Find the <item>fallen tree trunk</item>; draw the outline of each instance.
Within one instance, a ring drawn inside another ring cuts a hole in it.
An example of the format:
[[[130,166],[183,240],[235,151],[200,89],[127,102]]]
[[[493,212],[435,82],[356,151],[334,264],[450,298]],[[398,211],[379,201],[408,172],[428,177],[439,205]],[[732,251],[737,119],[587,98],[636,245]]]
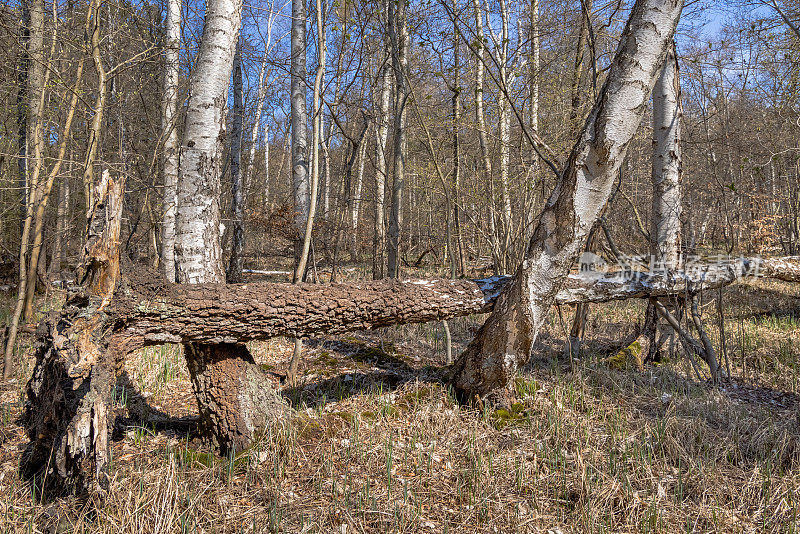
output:
[[[213,284],[176,285],[159,282],[155,286],[151,277],[146,285],[132,280],[118,290],[114,312],[118,317],[113,336],[130,348],[167,343],[242,343],[281,336],[306,337],[405,324],[438,321],[460,316],[490,312],[498,295],[513,280],[509,275],[477,280],[386,280],[324,285],[314,284],[256,283],[231,285]],[[688,294],[725,286],[743,277],[759,273],[763,260],[745,258],[725,263],[694,265],[691,271],[660,274],[622,272],[591,276],[571,275],[556,296],[556,304],[598,303],[618,300]],[[770,260],[771,277],[787,279],[800,270],[800,257]]]
[[[71,291],[64,309],[41,323],[38,331],[36,368],[28,385],[28,404],[25,417],[30,442],[22,466],[31,475],[43,476],[49,486],[79,490],[104,489],[106,467],[109,461],[107,433],[111,414],[110,392],[124,366],[126,355],[140,347],[171,342],[223,348],[218,358],[186,356],[190,366],[201,362],[214,367],[212,371],[235,382],[219,382],[232,391],[249,391],[250,398],[229,399],[222,390],[198,399],[200,414],[210,410],[225,416],[212,425],[225,435],[208,434],[212,441],[244,448],[279,405],[271,399],[258,399],[261,377],[247,373],[252,358],[243,350],[243,343],[280,336],[305,337],[401,324],[426,322],[491,311],[498,296],[513,280],[507,276],[476,280],[387,280],[333,285],[264,283],[179,285],[167,283],[154,273],[133,273],[120,279],[117,249],[122,185],[104,179],[96,196],[101,201],[93,213],[82,286]],[[687,295],[727,285],[747,275],[767,275],[784,280],[794,280],[800,269],[800,257],[769,260],[742,259],[722,264],[694,265],[692,271],[662,274],[623,272],[590,277],[571,275],[556,296],[556,304],[598,303],[624,299]],[[247,409],[253,399],[267,407],[268,411]],[[229,430],[241,428],[253,429],[244,436]],[[107,192],[109,201],[101,202]]]

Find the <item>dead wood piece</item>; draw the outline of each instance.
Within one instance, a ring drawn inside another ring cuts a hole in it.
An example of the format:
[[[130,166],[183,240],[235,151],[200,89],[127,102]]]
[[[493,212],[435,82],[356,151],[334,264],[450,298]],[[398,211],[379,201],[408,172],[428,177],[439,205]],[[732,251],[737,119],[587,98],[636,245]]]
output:
[[[68,296],[67,303],[60,314],[51,314],[40,326],[37,333],[36,364],[27,388],[28,402],[24,416],[26,431],[31,441],[23,458],[23,471],[36,478],[42,491],[60,491],[66,489],[81,493],[90,491],[103,492],[107,489],[106,469],[109,462],[108,432],[110,423],[111,393],[116,377],[116,353],[126,353],[119,340],[110,335],[115,318],[106,312],[119,277],[119,234],[124,186],[124,178],[113,180],[105,173],[95,189],[95,202],[90,212],[81,285]]]

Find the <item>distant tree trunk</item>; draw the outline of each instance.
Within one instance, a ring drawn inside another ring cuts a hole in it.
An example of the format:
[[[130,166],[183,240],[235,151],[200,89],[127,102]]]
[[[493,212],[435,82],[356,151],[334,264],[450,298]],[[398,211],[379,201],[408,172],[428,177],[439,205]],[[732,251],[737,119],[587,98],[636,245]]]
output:
[[[394,138],[394,161],[388,237],[388,266],[387,275],[391,278],[398,278],[400,269],[400,252],[402,224],[402,210],[403,192],[405,183],[406,149],[406,106],[409,95],[407,76],[408,33],[406,25],[406,0],[389,1],[388,27],[392,46],[392,64],[396,86],[395,107]]]
[[[259,72],[257,98],[254,121],[251,128],[249,153],[244,172],[244,184],[252,184],[252,175],[255,165],[256,148],[263,110],[266,101],[268,74],[267,68],[271,42],[271,38],[274,20],[278,13],[277,11],[270,15],[267,27],[266,41]],[[265,173],[263,182],[264,186],[264,202],[262,203],[265,209],[268,205],[269,191],[269,128],[266,122],[263,126],[264,132],[264,159]]]
[[[530,125],[532,132],[538,135],[539,131],[539,109],[540,91],[539,87],[540,53],[539,0],[531,0],[530,11],[530,56],[529,60],[531,101],[530,116]],[[535,194],[535,189],[538,178],[539,158],[533,150],[530,172],[531,179],[529,187],[532,207]],[[535,214],[533,209],[528,209],[525,213],[525,228],[531,227]]]
[[[163,208],[162,215],[161,255],[162,269],[166,279],[172,282],[176,280],[175,259],[175,244],[177,200],[177,190],[179,155],[177,118],[178,110],[178,89],[180,64],[181,0],[167,0],[165,64],[163,87],[161,128],[165,135],[163,150],[162,170],[164,187],[162,201]]]
[[[189,284],[202,283],[220,283],[224,281],[220,239],[220,186],[221,140],[225,124],[224,110],[241,18],[242,0],[209,0],[200,46],[190,84],[190,97],[187,105],[178,191],[177,234],[177,271],[180,282]],[[198,402],[201,432],[225,453],[247,447],[260,431],[280,413],[282,403],[261,368],[255,364],[244,346],[214,345],[186,345],[184,350],[194,392]]]
[[[453,26],[453,43],[454,47],[453,56],[454,60],[453,79],[452,113],[453,127],[453,221],[455,233],[455,250],[451,252],[455,255],[457,268],[455,272],[451,273],[453,277],[457,275],[462,277],[466,275],[466,270],[463,237],[462,233],[460,207],[461,175],[461,165],[459,132],[461,119],[460,54],[460,41],[455,20]],[[457,6],[454,0],[454,10]]]
[[[17,291],[17,301],[9,322],[9,330],[5,345],[3,377],[9,379],[13,371],[13,352],[20,321],[31,314],[27,303],[30,285],[35,289],[35,268],[30,268],[30,252],[29,247],[39,179],[43,164],[42,150],[44,143],[42,110],[44,106],[45,83],[44,58],[44,2],[40,0],[24,0],[23,4],[22,35],[26,46],[21,63],[20,86],[18,94],[19,145],[20,164],[19,169],[19,182],[21,187],[22,211],[19,260],[19,275]],[[31,152],[33,156],[33,166],[28,165]]]
[[[577,136],[581,125],[581,112],[584,106],[586,99],[582,86],[584,71],[584,65],[589,35],[590,16],[593,4],[593,0],[581,0],[581,22],[578,39],[576,46],[575,59],[570,93],[571,95],[571,103],[569,120],[570,122],[570,128],[573,136]]]
[[[299,257],[302,245],[302,238],[308,213],[310,199],[309,176],[309,166],[307,156],[306,70],[306,9],[304,0],[292,0],[291,49],[291,119],[292,141],[292,183],[294,206],[294,221],[296,234],[295,243],[295,262],[299,261]]]
[[[380,90],[377,96],[377,116],[375,132],[376,142],[376,162],[375,177],[376,183],[374,221],[373,259],[373,279],[382,279],[385,273],[386,233],[385,194],[388,178],[386,149],[387,151],[389,123],[389,111],[391,92],[391,75],[388,64],[384,63],[381,67],[380,82]],[[383,0],[381,7],[381,15],[384,23],[388,12],[388,0]],[[388,51],[390,47],[389,39],[384,35],[384,49],[387,53],[385,57],[389,56]]]
[[[28,23],[26,29],[28,33],[26,54],[27,68],[27,79],[25,104],[27,108],[25,117],[27,146],[26,157],[25,191],[27,195],[27,204],[26,215],[23,219],[23,246],[27,249],[23,252],[27,256],[27,271],[25,275],[27,282],[23,318],[29,318],[32,314],[32,301],[36,286],[36,271],[38,262],[34,263],[34,255],[38,256],[38,250],[34,251],[34,247],[28,248],[31,244],[31,240],[30,225],[28,225],[28,234],[25,235],[24,227],[36,209],[38,201],[37,196],[41,173],[44,169],[45,127],[42,123],[45,103],[46,81],[49,77],[49,71],[45,66],[45,6],[43,0],[24,0],[23,11],[27,11]],[[20,257],[20,265],[26,263]]]
[[[37,104],[32,108],[36,110],[36,121],[33,130],[33,146],[34,165],[30,176],[29,195],[20,246],[19,270],[20,276],[16,305],[10,319],[9,331],[6,341],[4,364],[4,376],[8,378],[12,370],[13,349],[21,317],[30,317],[32,313],[36,278],[39,273],[40,257],[43,241],[43,232],[46,210],[53,184],[61,169],[69,142],[81,84],[84,62],[82,57],[78,62],[74,84],[54,164],[45,180],[39,179],[45,168],[43,153],[45,125],[41,111],[44,107],[52,61],[57,41],[57,25],[53,26],[50,52],[45,62],[43,53],[39,59],[44,75],[40,78],[37,74],[30,79],[42,84],[36,91]],[[87,9],[86,30],[90,27],[92,11]],[[41,13],[43,25],[43,5],[36,9]],[[32,228],[32,247],[28,251],[31,235]],[[39,15],[32,15],[32,20],[36,19]]]
[[[354,259],[357,259],[358,251],[358,232],[360,213],[364,171],[365,165],[365,153],[367,144],[363,139],[357,150],[356,173],[356,182],[353,195],[351,218],[353,237],[353,253]]]
[[[266,123],[264,126],[263,140],[264,158],[264,179],[263,177],[264,190],[263,207],[268,213],[270,206],[270,150],[269,131],[269,127]]]
[[[519,367],[525,363],[557,293],[585,242],[587,235],[605,206],[628,146],[638,128],[657,78],[660,74],[674,34],[683,4],[682,0],[636,0],[603,89],[569,158],[560,180],[544,210],[513,282],[499,297],[493,312],[452,368],[453,385],[461,396],[471,398],[504,387],[514,378]]]
[[[247,184],[243,183],[241,168],[241,159],[243,132],[244,97],[242,69],[242,55],[241,51],[242,41],[240,36],[236,46],[233,68],[233,114],[230,151],[230,173],[231,181],[233,222],[232,247],[227,274],[228,282],[238,282],[242,280],[244,238],[244,209]]]
[[[20,43],[22,50],[19,61],[17,83],[17,141],[18,145],[17,158],[17,164],[19,196],[19,224],[20,236],[24,232],[23,228],[27,210],[28,168],[28,120],[29,112],[28,89],[28,73],[31,66],[30,50],[32,45],[30,41],[31,29],[30,2],[24,0],[21,4],[20,37]]]
[[[502,225],[500,232],[502,239],[502,248],[500,269],[504,272],[508,272],[510,268],[510,248],[512,229],[512,216],[511,195],[509,186],[510,178],[510,136],[511,118],[509,97],[504,95],[498,95],[498,121],[500,156],[500,183],[502,207],[501,217]],[[509,14],[505,0],[501,0],[501,15],[502,29],[499,43],[495,43],[495,47],[499,46],[497,53],[497,58],[499,62],[499,75],[500,83],[506,91],[510,90],[511,84],[510,79],[514,74],[509,72]]]
[[[101,0],[92,0],[89,7],[91,15],[91,25],[87,33],[89,44],[97,78],[97,94],[91,123],[89,129],[83,176],[84,189],[87,213],[94,204],[93,194],[94,190],[94,166],[98,157],[100,141],[103,128],[103,120],[107,99],[107,73],[102,61],[100,28],[102,16],[100,12]]]
[[[494,208],[494,192],[492,171],[488,140],[488,134],[484,110],[484,86],[485,36],[483,28],[483,19],[480,7],[479,0],[473,0],[473,8],[477,38],[476,48],[477,50],[475,87],[476,113],[483,171],[487,192],[488,214],[489,227],[488,231],[492,254],[494,272],[499,275],[502,270],[502,255],[496,227]]]
[[[67,224],[68,208],[70,201],[70,188],[68,175],[61,179],[59,188],[58,201],[56,217],[56,231],[52,251],[50,265],[48,269],[49,276],[53,276],[60,272],[66,260],[66,235],[68,228]]]

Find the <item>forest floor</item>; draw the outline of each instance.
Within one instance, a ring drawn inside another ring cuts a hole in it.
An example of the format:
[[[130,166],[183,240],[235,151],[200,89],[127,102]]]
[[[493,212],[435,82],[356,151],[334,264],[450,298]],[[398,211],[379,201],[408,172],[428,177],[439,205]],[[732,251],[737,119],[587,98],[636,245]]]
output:
[[[729,287],[723,293],[725,344],[733,377],[718,388],[696,381],[686,360],[676,356],[638,370],[609,368],[602,360],[630,333],[644,311],[640,301],[592,305],[582,356],[571,360],[562,355],[572,309],[554,313],[530,363],[515,382],[517,403],[504,409],[458,406],[446,387],[435,380],[435,368],[444,364],[444,336],[441,324],[411,325],[306,341],[299,387],[289,388],[282,383],[293,346],[283,338],[250,345],[256,360],[269,371],[295,410],[292,421],[274,430],[256,448],[222,459],[201,446],[191,436],[196,409],[180,348],[171,346],[144,349],[128,362],[128,379],[164,417],[145,425],[130,423],[122,394],[114,436],[111,489],[102,506],[70,499],[44,503],[32,498],[32,485],[18,476],[19,457],[27,442],[19,423],[25,383],[33,365],[28,339],[18,379],[0,392],[0,532],[218,532],[561,532],[797,532],[800,525],[800,285],[755,280]],[[483,317],[450,320],[455,356],[468,343]],[[717,291],[707,295],[702,310],[718,348]],[[45,302],[46,308],[58,305],[58,294]]]

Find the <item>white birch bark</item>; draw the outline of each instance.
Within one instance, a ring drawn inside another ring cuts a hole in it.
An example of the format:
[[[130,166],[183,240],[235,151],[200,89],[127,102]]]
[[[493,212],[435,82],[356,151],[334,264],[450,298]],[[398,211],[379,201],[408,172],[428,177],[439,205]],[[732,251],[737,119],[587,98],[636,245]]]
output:
[[[680,218],[682,209],[680,184],[681,172],[681,130],[680,91],[677,61],[674,51],[670,51],[661,74],[654,88],[653,95],[653,143],[654,147],[652,177],[653,194],[651,240],[651,253],[655,262],[662,263],[670,269],[678,268],[680,260]]]
[[[389,119],[389,111],[391,92],[391,75],[388,64],[389,52],[389,39],[384,35],[383,65],[381,66],[380,83],[380,91],[377,97],[377,113],[375,133],[376,142],[375,197],[374,225],[373,260],[373,279],[382,279],[385,271],[386,235],[385,191],[388,179],[386,150],[388,141]],[[383,0],[381,7],[381,19],[385,26],[387,22],[388,0]]]
[[[161,254],[162,270],[167,280],[176,281],[175,255],[177,196],[179,165],[177,117],[178,109],[179,60],[180,48],[181,0],[167,0],[165,59],[165,68],[163,84],[161,127],[165,134],[163,147],[162,174],[164,187],[162,197],[162,221]]]
[[[499,96],[498,108],[499,114],[498,122],[500,153],[500,182],[502,206],[502,227],[501,231],[503,244],[501,269],[506,270],[511,236],[512,220],[512,212],[509,185],[510,174],[509,170],[510,160],[510,134],[511,118],[508,99],[504,96]],[[514,76],[509,71],[509,12],[505,0],[501,0],[501,33],[499,42],[495,38],[495,49],[499,65],[499,76],[501,85],[509,92],[513,83],[509,78]]]
[[[199,49],[191,81],[191,92],[187,107],[179,169],[176,258],[178,278],[181,283],[224,282],[224,275],[222,265],[220,237],[220,187],[221,139],[224,134],[225,120],[224,111],[241,17],[242,0],[209,0]]]
[[[270,204],[270,153],[269,130],[269,126],[265,124],[264,127],[263,139],[264,161],[264,174],[263,183],[264,185],[263,202],[264,209],[268,209]]]
[[[608,200],[617,173],[628,147],[640,124],[653,88],[664,64],[683,5],[682,0],[636,0],[599,98],[588,118],[578,141],[573,149],[560,179],[543,211],[513,283],[499,297],[492,314],[454,365],[451,376],[456,390],[463,396],[485,395],[495,389],[504,387],[514,378],[519,367],[526,362],[549,310],[573,263],[584,246],[588,234]]]
[[[361,200],[365,162],[366,141],[363,138],[358,148],[356,181],[353,196],[351,219],[354,238],[354,243],[358,243],[357,232],[359,224]]]

